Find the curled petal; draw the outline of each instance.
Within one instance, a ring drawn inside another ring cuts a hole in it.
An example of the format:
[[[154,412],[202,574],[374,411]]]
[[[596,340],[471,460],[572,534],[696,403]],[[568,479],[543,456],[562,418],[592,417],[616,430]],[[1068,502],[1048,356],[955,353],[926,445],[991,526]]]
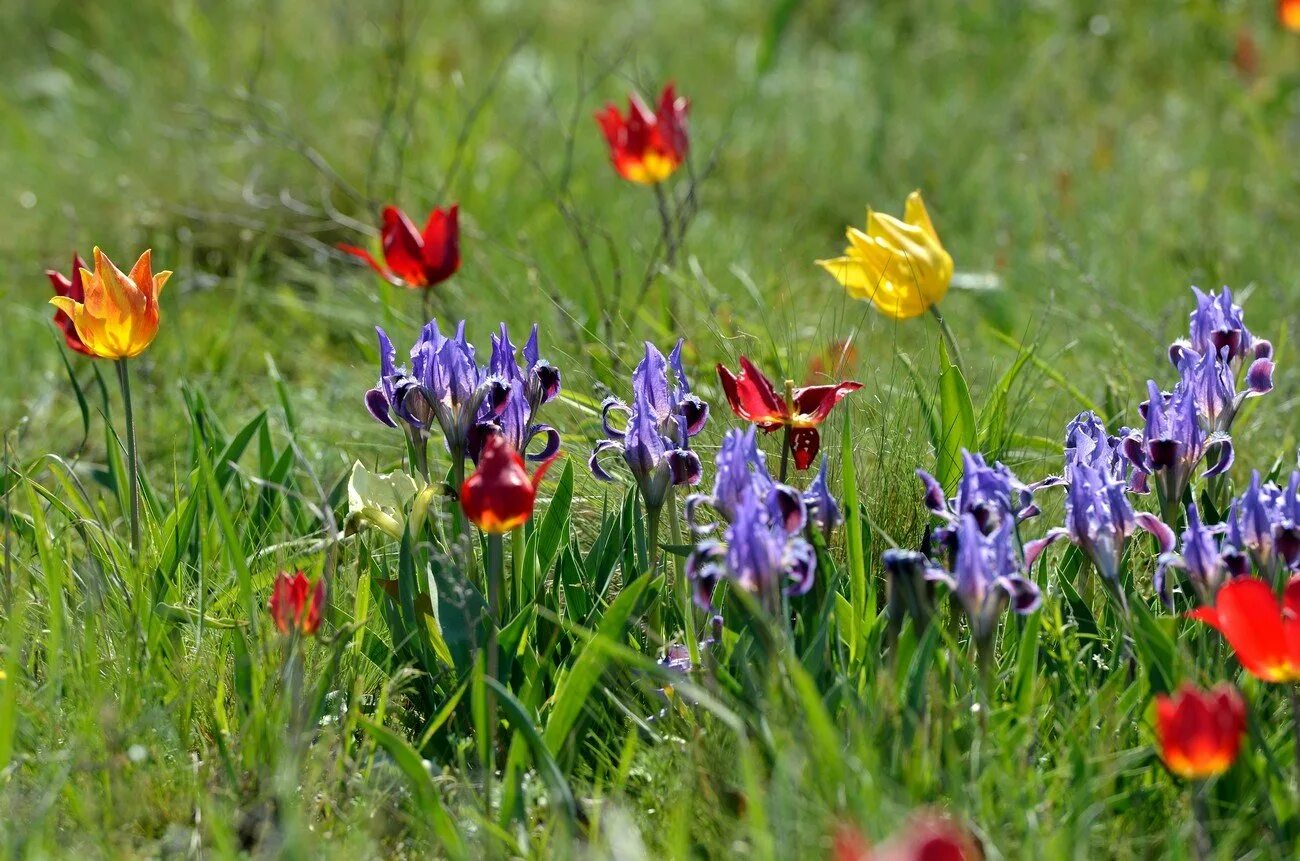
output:
[[[1042,598],[1040,589],[1034,582],[1020,575],[1008,575],[998,579],[998,583],[1006,592],[1010,601],[1011,609],[1020,614],[1028,614],[1037,609],[1041,604]]]
[[[612,440],[622,440],[626,434],[626,428],[622,429],[615,428],[610,421],[610,414],[616,411],[621,412],[630,417],[632,411],[630,407],[617,398],[609,396],[601,405],[601,417],[602,429],[608,438]]]
[[[1222,474],[1231,467],[1234,459],[1234,447],[1231,439],[1226,436],[1219,436],[1210,439],[1207,445],[1207,450],[1217,446],[1219,453],[1218,462],[1203,473],[1203,477],[1209,478]]]
[[[816,553],[813,547],[805,541],[799,539],[790,543],[786,551],[784,562],[789,580],[784,590],[785,594],[792,597],[804,595],[813,587],[816,565]]]
[[[771,490],[768,501],[768,509],[773,518],[780,523],[786,532],[792,534],[800,532],[806,521],[806,506],[802,496],[796,489],[785,485],[776,485]]]
[[[1139,473],[1145,474],[1149,473],[1140,435],[1134,434],[1124,438],[1122,445],[1122,450],[1124,455]]]
[[[1135,515],[1136,524],[1156,538],[1162,554],[1172,552],[1175,542],[1175,532],[1154,514],[1147,512],[1140,512]]]
[[[1253,348],[1255,359],[1273,359],[1273,346],[1270,341],[1264,339],[1260,339],[1255,341]]]
[[[394,428],[398,427],[390,414],[390,404],[386,395],[382,388],[376,387],[367,391],[365,395],[365,403],[368,410],[375,419],[381,423]]]
[[[611,440],[603,440],[598,442],[588,461],[588,465],[595,478],[602,481],[611,482],[615,480],[613,476],[607,472],[599,462],[600,456],[607,451],[613,450],[621,453],[624,449],[621,443]]]
[[[693,437],[701,431],[706,423],[709,415],[709,405],[696,395],[688,394],[680,400],[678,410],[685,419],[685,432],[688,437]]]
[[[855,381],[846,381],[833,385],[821,385],[804,387],[794,391],[794,409],[798,419],[815,425],[824,421],[833,407],[847,395],[862,388],[862,384]]]
[[[526,454],[527,460],[535,462],[545,462],[554,458],[560,449],[560,435],[556,429],[548,425],[539,424],[530,427],[525,448],[539,435],[544,436],[546,441],[543,447],[539,452]]]
[[[701,523],[697,521],[697,512],[701,505],[713,506],[713,497],[700,493],[696,493],[688,496],[685,501],[683,515],[689,527],[695,534],[700,535],[710,533],[716,529],[716,523]]]
[[[1273,384],[1274,362],[1269,358],[1258,358],[1250,365],[1246,377],[1249,393],[1253,395],[1263,395],[1273,390]]]
[[[1027,569],[1031,569],[1039,555],[1051,544],[1060,539],[1068,536],[1068,530],[1062,527],[1057,527],[1048,531],[1043,538],[1028,542],[1024,547],[1025,565]]]
[[[918,469],[917,474],[922,481],[925,488],[924,502],[933,513],[944,515],[948,514],[947,503],[942,486],[932,475],[925,471]]]
[[[530,390],[538,392],[538,406],[544,405],[557,397],[561,390],[561,377],[559,369],[544,360],[539,360],[533,364],[530,373]]]

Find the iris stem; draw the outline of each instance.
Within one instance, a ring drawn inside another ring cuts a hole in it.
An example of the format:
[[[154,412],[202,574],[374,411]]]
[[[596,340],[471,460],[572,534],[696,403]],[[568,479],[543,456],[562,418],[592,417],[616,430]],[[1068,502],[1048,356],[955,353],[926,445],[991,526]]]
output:
[[[965,372],[961,352],[953,333],[939,309],[937,304],[933,304],[928,308],[938,325],[941,334],[947,345],[953,361],[964,376]]]
[[[648,575],[654,577],[658,574],[659,551],[658,537],[663,506],[647,507],[647,533],[646,537],[647,545]],[[655,601],[652,605],[649,612],[649,622],[651,631],[660,638],[661,643],[666,643],[666,634],[664,627],[661,601]]]
[[[504,576],[504,558],[503,537],[501,533],[491,532],[487,534],[487,575],[489,623],[486,650],[486,672],[488,677],[505,684],[500,678],[499,633],[501,625],[501,601]],[[485,803],[489,813],[492,805],[491,794],[496,748],[497,718],[497,703],[494,691],[490,688],[486,691],[485,706],[488,739],[484,778]]]
[[[699,647],[690,589],[687,583],[680,555],[673,553],[674,583],[682,611],[684,636],[693,666],[699,667],[700,663]],[[675,489],[670,489],[668,497],[668,512],[671,539],[675,547],[680,547],[682,543],[681,528]]]
[[[131,547],[133,551],[138,551],[140,544],[139,479],[138,454],[130,384],[128,360],[122,357],[116,363],[123,401],[126,429],[127,457],[129,476]]]

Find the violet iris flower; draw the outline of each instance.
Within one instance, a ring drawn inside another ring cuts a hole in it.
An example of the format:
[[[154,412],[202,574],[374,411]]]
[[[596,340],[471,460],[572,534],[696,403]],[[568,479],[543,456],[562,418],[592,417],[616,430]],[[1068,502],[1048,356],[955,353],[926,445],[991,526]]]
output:
[[[1162,509],[1167,521],[1171,519],[1195,470],[1212,449],[1218,449],[1217,462],[1203,473],[1203,477],[1212,477],[1223,473],[1232,465],[1233,449],[1231,438],[1227,434],[1206,430],[1201,423],[1195,391],[1184,381],[1179,383],[1170,394],[1161,393],[1154,381],[1148,381],[1149,399],[1140,407],[1146,425],[1141,432],[1133,431],[1123,440],[1123,452],[1140,474],[1154,478]]]
[[[523,351],[526,367],[520,367],[507,327],[502,323],[498,334],[491,335],[492,353],[488,368],[491,375],[505,380],[509,386],[509,394],[503,408],[495,412],[481,407],[470,453],[476,461],[487,429],[493,428],[502,433],[515,451],[531,460],[539,462],[549,460],[560,448],[560,435],[554,427],[533,421],[541,407],[556,398],[560,391],[560,373],[552,364],[539,358],[538,327],[535,323]],[[527,449],[539,437],[546,439],[541,450],[530,453]]]
[[[820,529],[828,542],[835,528],[844,521],[838,504],[830,491],[828,480],[828,459],[823,455],[820,469],[803,496],[810,521]]]
[[[732,522],[751,494],[768,508],[770,515],[789,526],[803,518],[805,505],[813,505],[794,488],[774,481],[767,467],[765,456],[758,446],[755,425],[742,430],[735,429],[727,430],[715,459],[716,469],[712,494],[694,493],[686,499],[685,515],[694,532],[702,535],[713,531],[715,524],[699,522],[699,506],[711,506],[725,522]],[[834,511],[832,518],[839,514],[832,498],[830,504]]]
[[[600,456],[609,451],[619,451],[635,480],[647,509],[655,511],[662,507],[671,486],[698,484],[702,473],[700,458],[690,448],[690,439],[701,431],[708,417],[708,405],[691,393],[681,363],[682,340],[679,340],[669,360],[652,344],[646,341],[644,357],[633,372],[633,400],[630,406],[615,398],[608,398],[602,406],[602,425],[607,438],[598,442],[589,459],[589,467],[597,479],[611,482],[613,478],[600,463]],[[612,426],[611,415],[614,411],[626,414],[626,426],[621,429]]]
[[[1126,495],[1124,481],[1083,462],[1076,462],[1066,467],[1065,526],[1051,529],[1041,538],[1025,545],[1026,565],[1031,566],[1046,547],[1064,537],[1080,548],[1093,564],[1108,586],[1123,603],[1123,597],[1119,587],[1119,571],[1126,541],[1140,527],[1157,538],[1162,552],[1168,553],[1174,546],[1173,531],[1152,513],[1135,512]]]
[[[1181,537],[1179,553],[1166,552],[1161,555],[1155,577],[1156,592],[1167,606],[1172,608],[1172,598],[1168,576],[1171,568],[1183,571],[1195,592],[1199,604],[1213,606],[1218,589],[1232,578],[1246,576],[1249,572],[1249,564],[1246,555],[1225,543],[1221,550],[1218,536],[1223,530],[1223,526],[1207,526],[1201,520],[1195,503],[1187,506],[1187,525]]]
[[[769,612],[778,612],[780,605],[780,595],[797,596],[807,593],[813,584],[816,565],[816,551],[800,534],[806,522],[806,513],[800,499],[796,514],[788,518],[774,517],[771,506],[757,496],[753,488],[748,488],[738,501],[722,541],[706,540],[698,545],[688,561],[686,573],[693,586],[693,593],[697,604],[704,609],[711,609],[713,596],[718,583],[723,579],[731,579],[741,588],[757,594]]]
[[[986,534],[998,530],[1005,521],[1014,525],[1039,513],[1039,508],[1032,502],[1035,490],[1064,483],[1060,477],[1050,477],[1032,485],[1023,484],[1005,465],[998,463],[989,466],[982,455],[962,449],[963,471],[955,497],[946,500],[941,484],[925,470],[916,470],[925,487],[925,503],[934,515],[947,522],[936,530],[933,537],[936,543],[951,547],[955,544],[957,531],[963,517],[969,514]]]
[[[1283,570],[1300,571],[1300,471],[1293,472],[1285,490],[1272,483],[1263,484],[1258,472],[1254,470],[1249,488],[1231,502],[1227,523],[1227,533],[1224,543],[1240,553],[1248,554],[1259,571],[1276,573]]]
[[[1189,338],[1176,341],[1170,348],[1171,361],[1177,367],[1181,366],[1184,351],[1191,350],[1199,356],[1207,355],[1220,356],[1226,351],[1225,360],[1234,374],[1247,361],[1271,360],[1273,353],[1272,344],[1267,340],[1255,338],[1245,326],[1243,308],[1233,303],[1231,290],[1225,286],[1222,293],[1208,295],[1197,288],[1192,288],[1196,296],[1196,307],[1189,315]]]
[[[954,529],[956,551],[952,558],[951,571],[932,565],[927,572],[928,579],[946,584],[951,592],[960,602],[970,622],[973,638],[983,653],[992,643],[1000,616],[1008,607],[1021,615],[1033,612],[1041,603],[1041,593],[1037,585],[1023,575],[1014,537],[1015,524],[1012,518],[1003,517],[998,525],[988,532],[975,514],[964,511]]]
[[[925,629],[934,613],[934,579],[929,576],[930,560],[923,554],[915,551],[893,548],[884,551],[881,560],[886,576],[888,617],[891,631],[896,637],[905,616],[910,616],[917,630]]]
[[[1217,357],[1212,353],[1198,354],[1188,348],[1182,351],[1178,367],[1184,384],[1191,392],[1198,413],[1208,430],[1228,433],[1243,402],[1248,398],[1269,393],[1273,387],[1273,364],[1271,359],[1260,359],[1253,362],[1246,375],[1246,387],[1237,392],[1235,376],[1228,361],[1228,348],[1224,347]]]

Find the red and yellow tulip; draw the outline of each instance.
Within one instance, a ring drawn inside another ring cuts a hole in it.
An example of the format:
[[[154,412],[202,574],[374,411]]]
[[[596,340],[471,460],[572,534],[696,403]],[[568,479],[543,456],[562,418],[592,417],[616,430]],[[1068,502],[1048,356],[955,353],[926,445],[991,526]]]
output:
[[[614,104],[609,104],[595,116],[606,138],[614,167],[623,178],[636,183],[652,185],[662,182],[672,175],[685,159],[689,142],[686,118],[690,102],[685,98],[676,96],[673,84],[669,83],[662,91],[657,109],[652,111],[636,93],[630,94],[627,116],[623,116]]]
[[[147,250],[140,256],[128,274],[121,272],[97,246],[93,251],[94,272],[80,266],[75,273],[84,292],[84,299],[78,300],[72,292],[72,278],[68,294],[54,296],[49,302],[69,316],[77,336],[88,355],[109,359],[131,358],[143,352],[153,340],[159,327],[160,315],[158,300],[162,288],[171,275],[170,271],[152,272],[151,250]]]
[[[555,457],[545,461],[530,478],[525,468],[523,459],[512,447],[502,433],[492,433],[485,442],[475,471],[463,483],[460,495],[462,510],[468,519],[486,533],[502,534],[522,525],[532,517],[538,485]]]
[[[1222,685],[1207,693],[1187,683],[1173,696],[1157,695],[1156,700],[1156,736],[1161,755],[1169,769],[1180,777],[1195,780],[1215,776],[1227,770],[1237,758],[1246,726],[1246,709],[1240,694],[1231,685]]]

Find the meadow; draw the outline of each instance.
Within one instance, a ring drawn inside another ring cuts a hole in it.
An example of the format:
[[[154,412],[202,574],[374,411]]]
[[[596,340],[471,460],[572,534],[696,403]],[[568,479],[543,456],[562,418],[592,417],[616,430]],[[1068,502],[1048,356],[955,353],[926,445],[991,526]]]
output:
[[[1300,845],[1300,634],[1287,579],[1300,568],[1296,339],[1300,290],[1300,38],[1268,0],[1096,3],[1053,0],[533,2],[24,0],[1,5],[0,277],[0,839],[11,857],[249,857],[914,858],[925,834],[965,858],[1293,857]],[[117,282],[93,247],[126,272],[146,248],[171,277],[124,347],[90,315],[56,329],[47,270]],[[690,104],[681,133],[650,161],[608,142],[595,115],[639,92],[653,110],[667,83]],[[456,204],[460,263],[402,257],[403,225],[381,237],[381,211],[400,206],[416,227]],[[870,254],[896,229],[913,252],[882,257],[856,294],[834,278],[850,226]],[[1189,683],[1204,714],[1165,726],[1173,695]],[[889,314],[877,289],[890,281],[918,313]],[[410,375],[384,372],[380,326]],[[560,455],[533,481],[547,433],[556,431]],[[772,399],[744,372],[742,355],[773,380]],[[858,388],[796,396],[797,388],[847,382]],[[918,189],[933,226],[914,222]],[[342,246],[371,253],[388,279]],[[474,361],[453,336],[462,320]]]

